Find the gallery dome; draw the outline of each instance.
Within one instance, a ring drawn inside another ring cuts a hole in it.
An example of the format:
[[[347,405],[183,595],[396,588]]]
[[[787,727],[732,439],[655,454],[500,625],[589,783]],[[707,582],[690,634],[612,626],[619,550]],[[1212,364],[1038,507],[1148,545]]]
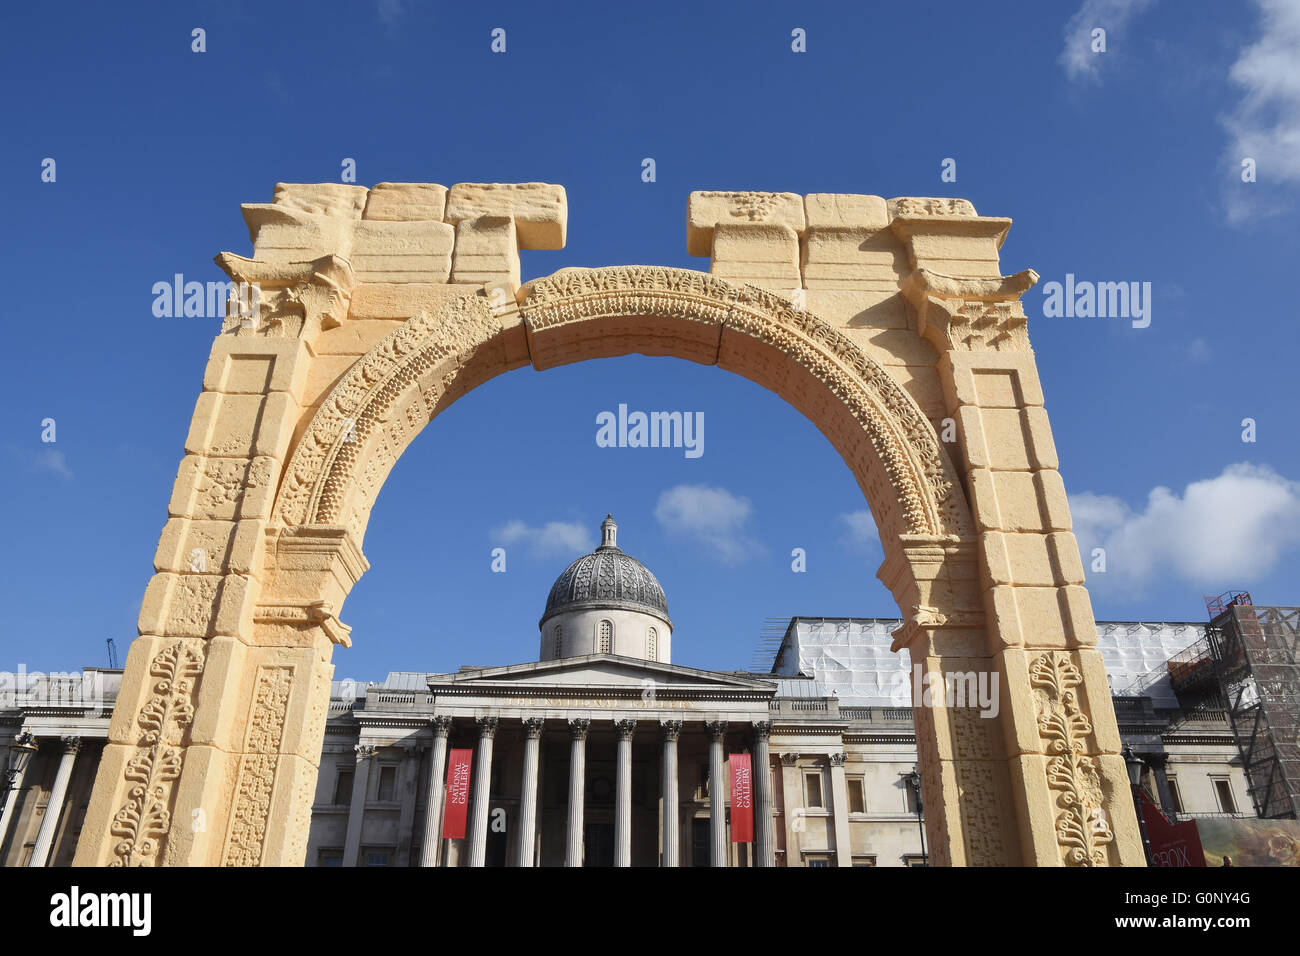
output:
[[[637,559],[623,552],[616,544],[617,525],[610,515],[602,524],[602,544],[593,552],[574,561],[556,580],[550,591],[540,626],[558,613],[582,609],[614,609],[647,612],[670,624],[664,590],[653,573]]]

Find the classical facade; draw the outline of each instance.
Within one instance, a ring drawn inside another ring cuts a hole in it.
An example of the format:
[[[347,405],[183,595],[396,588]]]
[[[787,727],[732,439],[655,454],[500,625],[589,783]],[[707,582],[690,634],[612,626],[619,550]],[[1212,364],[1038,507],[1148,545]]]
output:
[[[612,516],[601,527],[601,546],[564,569],[549,593],[540,621],[537,662],[463,669],[454,673],[395,672],[379,685],[334,682],[304,862],[321,866],[899,866],[928,861],[921,834],[926,791],[917,792],[915,713],[927,705],[923,673],[891,649],[902,620],[793,618],[765,671],[709,671],[673,663],[673,625],[663,589],[652,572],[620,547]],[[1145,758],[1149,786],[1170,816],[1249,815],[1249,800],[1233,736],[1222,712],[1178,699],[1168,683],[1167,659],[1205,635],[1203,625],[1102,623],[1101,644],[1124,737]],[[0,697],[0,730],[8,741],[22,728],[37,736],[41,749],[3,809],[0,853],[5,865],[65,865],[71,862],[108,731],[121,672],[93,670],[78,679],[40,676]],[[450,750],[472,751],[465,837],[443,839],[443,818]],[[729,762],[742,753],[753,763],[754,840],[732,841]],[[967,705],[991,711],[1000,705],[998,690],[975,682]]]

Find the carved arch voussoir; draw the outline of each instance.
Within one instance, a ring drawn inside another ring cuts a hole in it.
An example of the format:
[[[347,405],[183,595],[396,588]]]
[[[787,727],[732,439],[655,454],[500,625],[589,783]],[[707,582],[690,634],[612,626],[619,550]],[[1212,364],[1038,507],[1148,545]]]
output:
[[[697,271],[659,267],[625,266],[594,269],[566,269],[521,288],[519,310],[530,336],[565,326],[615,317],[651,316],[695,322],[723,328],[779,350],[815,378],[848,410],[865,434],[898,502],[903,534],[970,535],[970,514],[954,469],[932,428],[912,399],[890,375],[837,329],[775,294],[752,286],[739,286]],[[378,483],[429,417],[398,414],[439,367],[460,368],[504,332],[485,295],[481,293],[450,299],[434,313],[419,313],[381,341],[354,365],[324,401],[291,457],[275,506],[275,519],[284,525],[353,524],[351,511],[366,510],[379,488],[369,486],[357,495],[357,482]],[[425,395],[425,409],[438,397]]]

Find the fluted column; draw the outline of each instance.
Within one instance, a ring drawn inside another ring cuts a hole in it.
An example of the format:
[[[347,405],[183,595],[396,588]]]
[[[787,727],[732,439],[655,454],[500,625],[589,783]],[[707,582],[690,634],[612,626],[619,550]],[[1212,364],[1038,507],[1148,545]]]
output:
[[[677,744],[682,728],[682,720],[667,720],[660,722],[663,734],[662,775],[661,781],[662,795],[662,865],[666,867],[678,867],[680,858],[679,840],[680,832],[680,808],[679,804]]]
[[[585,794],[585,743],[590,723],[590,719],[573,719],[569,721],[571,744],[565,867],[581,867],[583,862],[583,817]]]
[[[64,748],[42,822],[38,832],[32,855],[28,865],[32,867],[42,867],[46,865],[57,827],[76,756],[81,746],[82,738],[74,736],[62,737]]]
[[[426,800],[425,827],[420,858],[420,867],[434,867],[439,865],[441,844],[442,812],[445,801],[445,777],[448,736],[452,721],[451,716],[437,715],[432,718],[433,738],[430,760],[428,791]]]
[[[378,749],[374,745],[359,744],[355,746],[356,759],[346,832],[343,863],[343,867],[353,867],[357,865],[365,803],[372,758]]]
[[[727,721],[708,721],[706,725],[710,738],[710,865],[714,867],[726,867],[728,863],[725,817],[725,805],[727,786],[724,776],[724,743],[727,726]]]
[[[540,741],[545,722],[542,717],[524,718],[523,725],[525,731],[518,840],[517,845],[517,866],[530,867],[534,865],[536,824],[538,797],[538,776]]]
[[[754,791],[755,835],[755,864],[760,867],[775,867],[773,832],[771,777],[769,765],[769,742],[772,726],[771,721],[758,721],[753,724],[753,764],[752,771]]]
[[[631,864],[631,743],[636,721],[628,719],[615,722],[617,738],[616,763],[615,840],[614,866],[628,868]]]
[[[482,868],[485,864],[486,842],[489,819],[489,804],[491,776],[491,765],[494,737],[499,718],[493,716],[478,717],[476,721],[479,728],[479,738],[473,777],[468,856],[468,866]]]

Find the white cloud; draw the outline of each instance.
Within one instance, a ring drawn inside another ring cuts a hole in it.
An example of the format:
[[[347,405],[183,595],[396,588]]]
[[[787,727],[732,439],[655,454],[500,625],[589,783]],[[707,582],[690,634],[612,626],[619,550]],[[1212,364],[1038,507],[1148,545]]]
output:
[[[1252,579],[1270,573],[1284,554],[1300,545],[1300,483],[1288,480],[1266,466],[1243,463],[1228,466],[1220,476],[1188,484],[1181,495],[1163,486],[1151,490],[1144,510],[1135,511],[1119,498],[1086,493],[1069,497],[1076,532],[1091,588],[1135,593],[1148,581],[1172,577],[1220,591],[1229,587],[1250,585]],[[1092,572],[1092,549],[1105,548],[1106,573]]]
[[[654,513],[657,520],[667,532],[692,539],[712,558],[726,564],[737,564],[763,551],[762,547],[746,533],[746,526],[753,512],[749,499],[735,496],[725,489],[699,485],[678,485],[662,493],[659,498]]]
[[[377,12],[378,18],[383,25],[390,28],[396,26],[405,14],[405,0],[377,0]]]
[[[1232,173],[1227,205],[1228,219],[1234,223],[1286,207],[1264,197],[1272,194],[1268,184],[1300,185],[1300,0],[1255,0],[1261,15],[1261,38],[1243,50],[1229,72],[1230,81],[1245,93],[1235,112],[1221,120],[1231,138],[1225,161]],[[1240,181],[1241,165],[1244,158],[1256,160],[1256,183],[1244,183]]]
[[[877,551],[881,549],[879,534],[874,517],[868,509],[841,514],[839,518],[845,529],[845,539],[850,545],[872,551]]]
[[[570,523],[553,521],[539,527],[530,527],[524,521],[516,519],[495,530],[493,534],[494,539],[508,546],[522,543],[533,557],[539,558],[562,557],[573,557],[592,550],[596,544],[594,532],[588,526],[575,522]]]
[[[1129,20],[1148,6],[1153,0],[1084,0],[1083,4],[1064,27],[1064,47],[1058,61],[1062,65],[1069,80],[1095,80],[1099,78],[1099,71],[1105,58],[1114,55],[1112,44],[1115,38],[1122,34]],[[1093,29],[1105,30],[1106,52],[1093,52]]]
[[[50,472],[66,479],[74,478],[64,453],[56,448],[42,447],[35,451],[11,445],[7,448],[11,457],[22,464],[27,470],[41,472]]]

